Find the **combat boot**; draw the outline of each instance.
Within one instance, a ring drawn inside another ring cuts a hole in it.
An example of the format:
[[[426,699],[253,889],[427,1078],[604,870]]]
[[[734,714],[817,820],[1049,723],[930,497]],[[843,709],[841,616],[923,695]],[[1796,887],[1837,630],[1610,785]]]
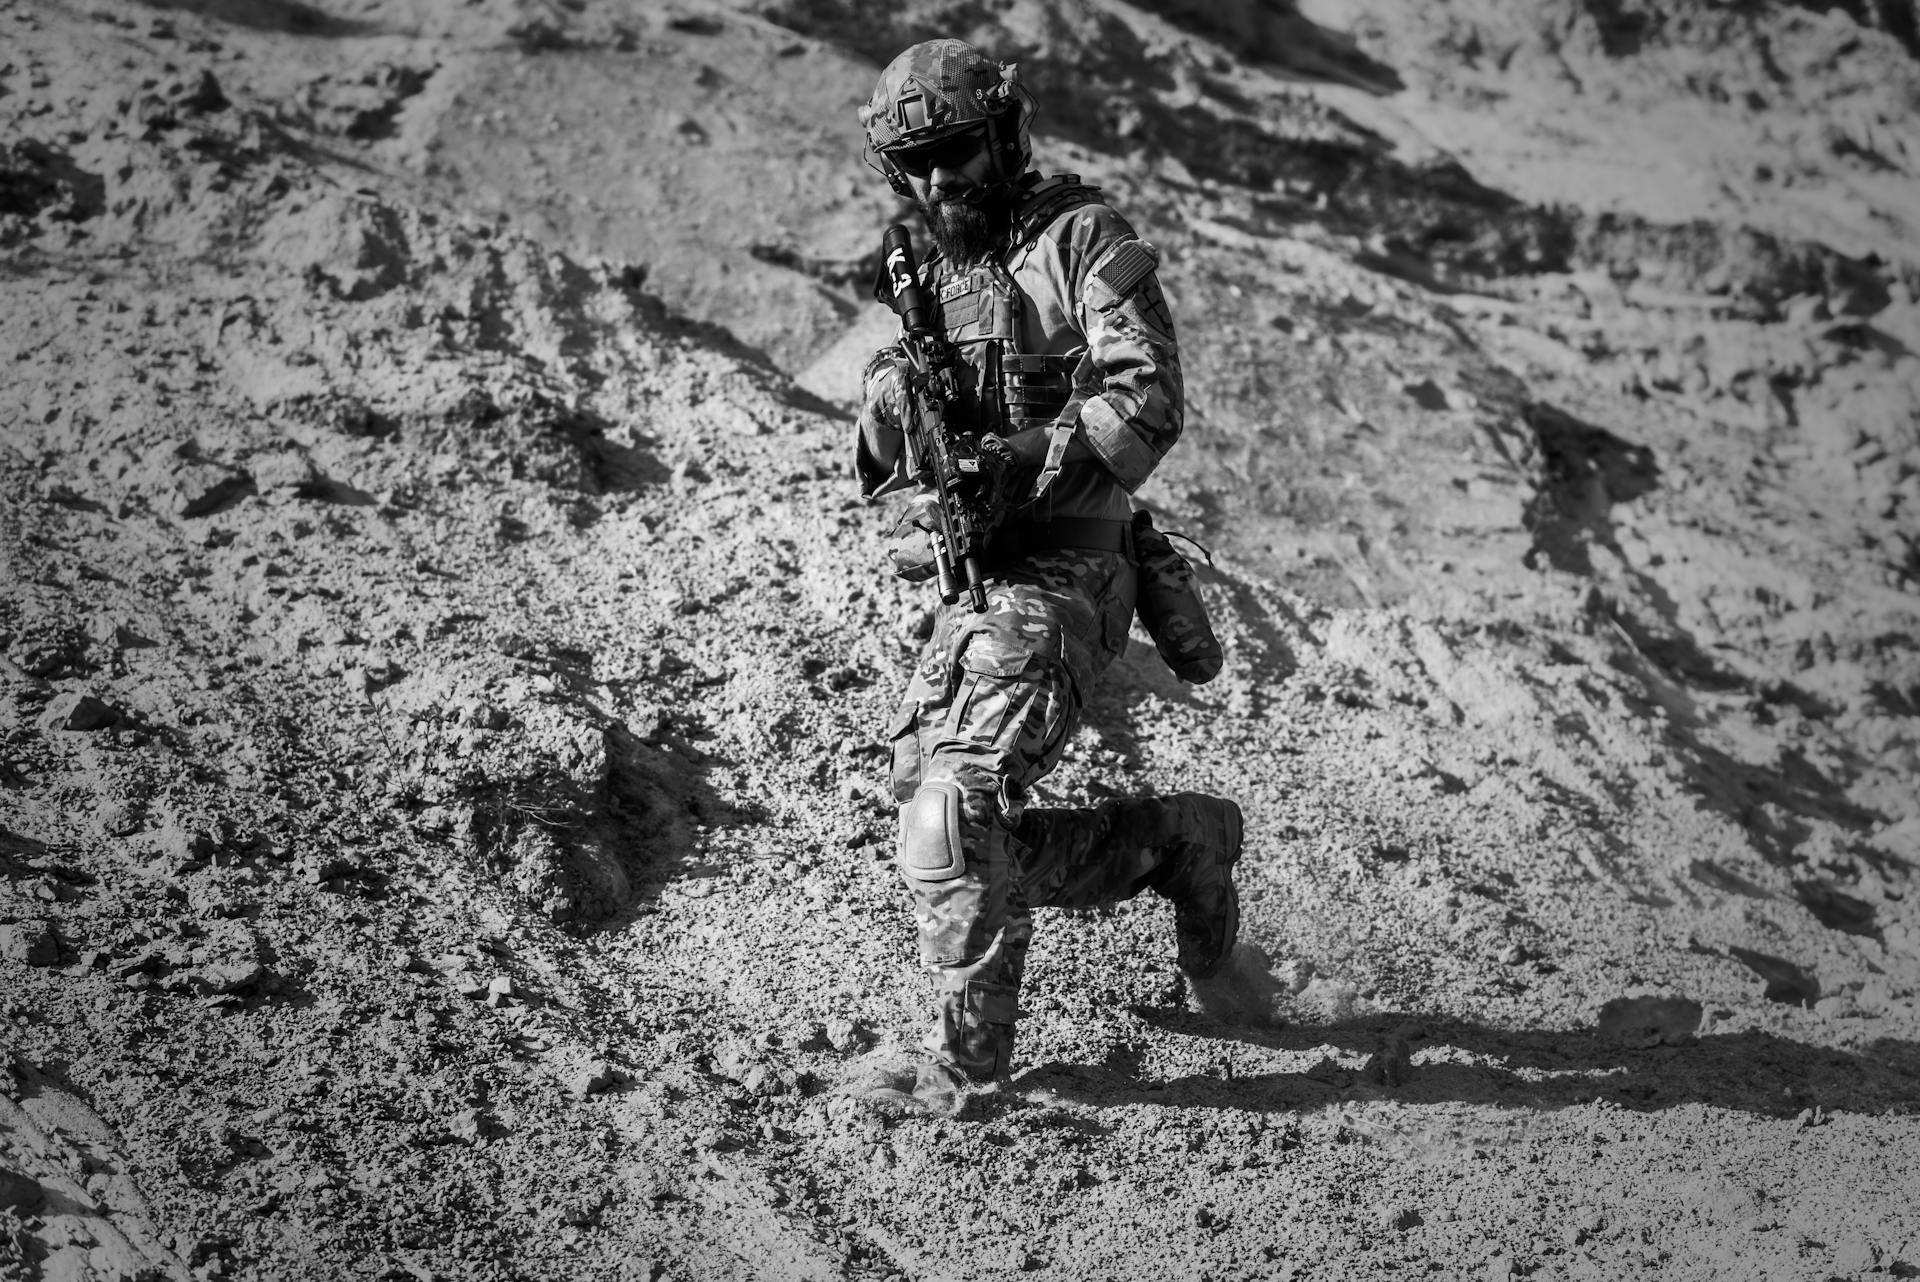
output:
[[[1180,835],[1170,846],[1168,858],[1145,883],[1173,904],[1175,911],[1178,965],[1189,977],[1207,979],[1219,972],[1234,948],[1239,926],[1239,902],[1231,871],[1240,856],[1244,839],[1241,809],[1233,801],[1195,793],[1178,793],[1162,800],[1174,813],[1168,817]]]
[[[839,1092],[878,1112],[895,1115],[922,1114],[949,1117],[959,1114],[974,1084],[956,1068],[924,1054],[893,1049],[871,1052]]]
[[[965,1100],[972,1083],[958,1070],[936,1059],[929,1058],[921,1062],[917,1072],[912,1094],[919,1106],[927,1112],[936,1116],[949,1117],[958,1115],[964,1106]]]

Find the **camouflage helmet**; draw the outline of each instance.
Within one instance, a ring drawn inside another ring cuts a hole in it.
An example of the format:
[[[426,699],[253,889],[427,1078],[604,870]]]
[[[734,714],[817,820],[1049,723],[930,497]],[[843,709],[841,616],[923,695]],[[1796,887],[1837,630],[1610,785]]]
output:
[[[889,153],[923,146],[975,127],[984,126],[992,167],[990,183],[1007,183],[1024,173],[1031,159],[1029,129],[1034,99],[1019,83],[1016,65],[997,62],[973,46],[955,39],[938,39],[915,44],[896,56],[884,69],[869,101],[860,108],[859,118],[867,133],[867,162],[884,175],[898,195],[912,199],[913,192],[903,171],[889,158]]]

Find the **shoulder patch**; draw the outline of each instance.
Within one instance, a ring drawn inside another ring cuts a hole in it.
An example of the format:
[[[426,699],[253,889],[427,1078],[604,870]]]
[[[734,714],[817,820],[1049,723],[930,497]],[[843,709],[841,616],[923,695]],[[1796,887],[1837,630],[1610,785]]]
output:
[[[1127,297],[1144,278],[1155,269],[1158,257],[1142,240],[1129,238],[1117,244],[1105,256],[1095,271],[1095,277],[1121,299]]]

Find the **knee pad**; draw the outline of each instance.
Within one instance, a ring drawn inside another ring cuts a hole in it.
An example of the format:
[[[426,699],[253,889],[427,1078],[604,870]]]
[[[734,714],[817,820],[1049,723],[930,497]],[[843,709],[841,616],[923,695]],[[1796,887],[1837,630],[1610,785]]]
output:
[[[901,807],[897,860],[905,875],[921,881],[944,881],[959,877],[965,870],[965,855],[962,837],[962,788],[953,780],[938,780],[922,784],[911,800]]]

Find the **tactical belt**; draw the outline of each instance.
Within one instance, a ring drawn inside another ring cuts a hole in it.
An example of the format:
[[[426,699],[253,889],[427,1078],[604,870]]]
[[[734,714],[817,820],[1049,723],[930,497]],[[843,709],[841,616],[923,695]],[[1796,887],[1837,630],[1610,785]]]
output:
[[[1005,564],[1028,556],[1070,550],[1121,552],[1132,556],[1132,527],[1129,521],[1092,518],[1059,518],[1045,522],[1014,522],[995,529],[986,542],[983,559],[996,564]]]

